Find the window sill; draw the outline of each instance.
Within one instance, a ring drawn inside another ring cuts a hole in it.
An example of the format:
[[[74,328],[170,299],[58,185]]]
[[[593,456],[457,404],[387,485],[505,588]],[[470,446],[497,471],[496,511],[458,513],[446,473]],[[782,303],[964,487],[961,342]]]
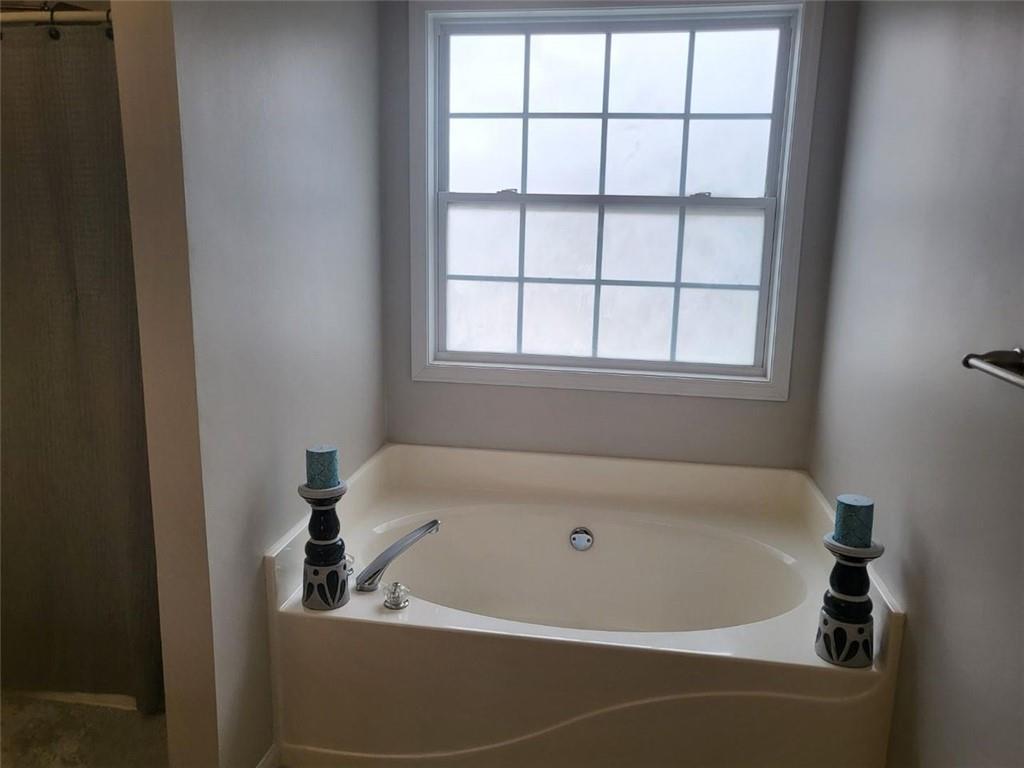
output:
[[[414,370],[413,381],[455,383],[618,392],[629,393],[775,401],[788,400],[788,383],[768,377],[619,371],[595,369],[473,363],[433,360]]]

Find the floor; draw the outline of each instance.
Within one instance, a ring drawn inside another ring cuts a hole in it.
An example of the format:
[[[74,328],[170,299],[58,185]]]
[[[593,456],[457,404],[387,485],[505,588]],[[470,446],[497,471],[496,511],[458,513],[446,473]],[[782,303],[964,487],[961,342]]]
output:
[[[3,692],[1,713],[2,751],[0,763],[5,768],[167,768],[165,719],[163,715],[145,716],[136,711],[89,705],[42,700]]]

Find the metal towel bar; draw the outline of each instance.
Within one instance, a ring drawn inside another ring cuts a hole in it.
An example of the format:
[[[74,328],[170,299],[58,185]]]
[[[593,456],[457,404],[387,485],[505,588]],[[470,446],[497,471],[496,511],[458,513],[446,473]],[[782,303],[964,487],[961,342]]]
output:
[[[964,367],[976,369],[1021,388],[1024,388],[1024,349],[1018,347],[1011,350],[996,350],[980,354],[969,354],[964,357],[962,363]]]

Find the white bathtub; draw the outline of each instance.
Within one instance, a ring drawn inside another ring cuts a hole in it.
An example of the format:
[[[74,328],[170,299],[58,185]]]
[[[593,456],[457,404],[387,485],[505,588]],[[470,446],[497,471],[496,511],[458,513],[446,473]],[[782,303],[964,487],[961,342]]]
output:
[[[883,766],[903,618],[875,576],[876,665],[866,670],[838,669],[820,660],[812,650],[822,596],[833,561],[820,543],[831,524],[828,505],[806,475],[799,472],[658,462],[394,445],[385,448],[356,473],[341,504],[342,533],[359,570],[394,539],[432,518],[441,519],[441,531],[417,543],[389,568],[382,583],[400,580],[413,591],[409,608],[395,612],[382,608],[382,593],[354,593],[348,605],[329,613],[305,611],[299,603],[305,520],[267,554],[267,567],[278,748],[285,766],[428,765],[531,766]],[[569,546],[569,534],[578,525],[593,531],[593,547],[581,553]]]

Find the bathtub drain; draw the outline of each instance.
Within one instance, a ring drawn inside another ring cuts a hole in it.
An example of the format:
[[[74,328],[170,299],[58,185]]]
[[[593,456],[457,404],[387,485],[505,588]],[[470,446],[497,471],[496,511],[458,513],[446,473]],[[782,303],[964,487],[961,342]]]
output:
[[[592,532],[587,527],[578,527],[573,529],[569,538],[570,544],[576,551],[584,551],[588,550],[592,547],[594,539]]]

